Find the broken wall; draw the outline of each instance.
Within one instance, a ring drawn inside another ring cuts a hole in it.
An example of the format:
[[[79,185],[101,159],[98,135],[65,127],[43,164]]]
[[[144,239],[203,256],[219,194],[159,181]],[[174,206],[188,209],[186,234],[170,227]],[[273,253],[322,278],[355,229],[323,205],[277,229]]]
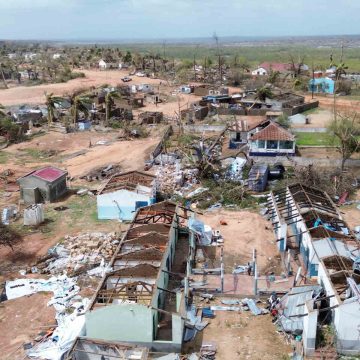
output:
[[[86,337],[105,340],[108,341],[117,341],[137,343],[151,343],[153,340],[153,311],[148,307],[138,304],[120,304],[116,305],[110,305],[102,307],[97,307],[93,310],[86,313]]]

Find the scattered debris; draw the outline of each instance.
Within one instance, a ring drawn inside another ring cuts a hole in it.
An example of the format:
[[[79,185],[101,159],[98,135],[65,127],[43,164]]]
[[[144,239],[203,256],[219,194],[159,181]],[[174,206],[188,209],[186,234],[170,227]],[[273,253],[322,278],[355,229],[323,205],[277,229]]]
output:
[[[64,242],[49,250],[49,256],[39,260],[36,265],[41,273],[61,274],[65,269],[69,275],[75,276],[93,269],[95,269],[87,275],[96,276],[101,276],[108,270],[105,265],[105,261],[109,261],[119,243],[118,236],[114,233],[107,233],[96,232],[92,233],[85,233],[74,236],[66,236]]]
[[[116,164],[108,164],[108,165],[96,168],[92,170],[86,174],[80,177],[80,179],[85,179],[90,182],[92,181],[99,180],[103,180],[108,178],[122,171],[120,165]]]

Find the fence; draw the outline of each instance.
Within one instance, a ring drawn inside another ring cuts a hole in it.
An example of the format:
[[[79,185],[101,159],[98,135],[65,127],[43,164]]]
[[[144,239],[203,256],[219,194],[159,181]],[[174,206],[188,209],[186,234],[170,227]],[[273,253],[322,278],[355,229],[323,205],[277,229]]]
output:
[[[282,110],[286,115],[290,116],[295,115],[299,113],[303,113],[304,112],[318,107],[319,105],[319,101],[311,101],[313,102],[306,103],[296,106],[287,109],[287,108],[282,109]]]
[[[164,144],[164,143],[173,133],[173,129],[171,125],[169,125],[162,137],[160,141],[150,156],[153,161],[163,150]]]
[[[225,128],[227,126],[223,125],[209,125],[203,124],[205,125],[184,125],[184,129],[186,132],[193,133],[213,132],[222,132]]]
[[[292,157],[278,156],[274,157],[260,156],[251,156],[250,158],[255,162],[259,162],[264,163],[269,165],[273,165],[280,162],[285,166],[292,166],[296,165],[301,166],[316,165],[322,167],[340,167],[341,163],[341,159],[316,158],[301,157],[297,156]],[[350,159],[346,161],[345,166],[353,168],[360,167],[360,159]]]

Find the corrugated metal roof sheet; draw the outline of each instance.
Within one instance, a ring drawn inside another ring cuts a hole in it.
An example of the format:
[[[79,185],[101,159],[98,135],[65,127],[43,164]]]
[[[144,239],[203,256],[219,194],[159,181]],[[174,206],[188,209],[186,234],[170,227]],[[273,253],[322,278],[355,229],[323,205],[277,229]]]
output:
[[[321,289],[322,289],[320,285],[308,285],[304,286],[300,286],[292,288],[280,301],[283,309],[280,319],[282,326],[286,332],[293,332],[303,330],[303,317],[298,317],[295,315],[300,315],[305,313],[305,306],[303,305],[299,306],[297,305],[302,304],[311,299],[316,295],[320,293]]]

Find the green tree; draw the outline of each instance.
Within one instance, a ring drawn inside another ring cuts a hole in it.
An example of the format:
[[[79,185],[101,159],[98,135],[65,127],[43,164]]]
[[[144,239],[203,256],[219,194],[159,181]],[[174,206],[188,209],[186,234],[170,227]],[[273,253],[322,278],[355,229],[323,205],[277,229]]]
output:
[[[270,84],[276,84],[278,81],[280,76],[280,72],[278,71],[271,71],[269,76],[268,80]]]
[[[9,88],[8,87],[7,83],[5,79],[4,71],[4,67],[5,67],[3,63],[0,63],[0,68],[1,78],[3,82],[5,89]]]
[[[89,98],[80,94],[75,94],[70,98],[71,108],[71,112],[73,119],[73,123],[75,127],[79,117],[79,113],[82,112],[85,116],[86,118],[89,114],[89,111],[87,107],[91,102]]]
[[[7,116],[6,115],[5,108],[1,103],[0,105],[0,118]]]
[[[105,126],[108,126],[110,117],[111,109],[114,99],[118,99],[121,97],[119,93],[116,91],[109,91],[111,92],[107,92],[105,96],[105,115],[106,113],[105,120]]]
[[[273,94],[270,88],[266,86],[263,86],[257,90],[256,97],[259,100],[263,102],[267,99],[265,98],[270,98],[270,100],[273,96]]]
[[[127,50],[126,54],[123,59],[125,63],[131,63],[132,61],[132,55],[129,50],[128,52]]]
[[[51,94],[45,94],[46,96],[46,101],[45,103],[47,107],[48,115],[48,124],[50,127],[52,123],[53,123],[55,115],[56,105],[59,105],[62,101],[63,99],[60,97],[54,96],[53,93],[49,93]]]
[[[0,135],[5,137],[10,143],[16,142],[22,139],[22,127],[14,123],[10,118],[6,117],[5,117],[0,120]]]
[[[283,114],[277,118],[276,122],[280,125],[285,128],[290,128],[290,121],[287,115],[285,114]]]
[[[338,140],[339,144],[337,148],[340,153],[342,158],[341,165],[341,171],[343,171],[345,166],[346,161],[356,152],[360,151],[360,142],[358,137],[360,133],[360,119],[358,113],[354,112],[350,113],[346,113],[338,112],[336,118],[334,115],[334,120],[330,124],[328,128],[329,133],[335,137]]]

